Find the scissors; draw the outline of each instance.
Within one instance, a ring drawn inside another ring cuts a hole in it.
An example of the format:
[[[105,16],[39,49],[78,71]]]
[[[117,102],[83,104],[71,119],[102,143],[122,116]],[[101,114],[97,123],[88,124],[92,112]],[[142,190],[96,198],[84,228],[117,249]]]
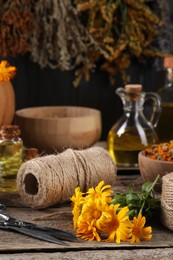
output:
[[[2,230],[13,231],[36,238],[40,240],[66,246],[70,244],[64,241],[70,241],[74,242],[77,241],[77,237],[71,233],[58,229],[47,227],[40,226],[32,223],[19,220],[1,213],[2,211],[6,209],[6,205],[0,204],[0,229]]]

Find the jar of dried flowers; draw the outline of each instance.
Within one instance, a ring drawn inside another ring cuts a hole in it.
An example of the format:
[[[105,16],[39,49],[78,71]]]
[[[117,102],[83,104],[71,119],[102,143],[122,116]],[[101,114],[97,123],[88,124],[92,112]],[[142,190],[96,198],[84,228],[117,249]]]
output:
[[[10,124],[12,121],[14,116],[15,108],[15,95],[13,87],[11,82],[10,79],[13,78],[16,72],[16,67],[12,66],[10,66],[8,62],[4,60],[3,59],[0,63],[0,126],[4,125],[5,124]]]

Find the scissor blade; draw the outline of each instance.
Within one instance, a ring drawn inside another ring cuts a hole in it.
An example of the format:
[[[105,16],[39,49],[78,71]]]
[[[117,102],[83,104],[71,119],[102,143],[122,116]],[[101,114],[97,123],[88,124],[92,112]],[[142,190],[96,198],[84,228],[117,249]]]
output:
[[[71,233],[69,232],[64,231],[59,229],[48,227],[41,226],[28,222],[27,222],[16,220],[16,223],[20,223],[20,226],[23,227],[28,228],[26,229],[31,230],[33,231],[46,233],[46,234],[54,237],[61,240],[73,241],[73,242],[77,241],[77,237]],[[8,225],[10,222],[11,221],[8,221]]]
[[[61,240],[74,241],[74,242],[77,241],[77,237],[71,233],[69,232],[64,231],[59,229],[48,227],[40,226],[33,224],[33,226],[29,227],[32,231],[33,230],[38,231],[45,232],[50,235]]]
[[[49,242],[61,245],[68,246],[68,243],[67,243],[49,235],[43,232],[39,231],[32,230],[24,227],[8,226],[2,226],[1,224],[0,229],[7,230],[12,230],[22,234],[27,235],[34,238],[48,242]]]
[[[7,215],[0,214],[0,217],[3,218],[4,221],[2,222],[7,226],[12,227],[16,227],[25,228],[25,229],[37,232],[43,232],[43,233],[61,240],[73,241],[73,242],[77,241],[77,237],[71,233],[69,232],[64,231],[59,229],[48,227],[41,226],[28,222],[19,220],[15,218],[6,216]]]

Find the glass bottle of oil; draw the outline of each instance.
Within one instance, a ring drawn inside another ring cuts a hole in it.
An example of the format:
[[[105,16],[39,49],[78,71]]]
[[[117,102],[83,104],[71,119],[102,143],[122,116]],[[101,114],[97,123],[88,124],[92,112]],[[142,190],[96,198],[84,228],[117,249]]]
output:
[[[162,100],[162,111],[156,130],[158,134],[159,140],[161,142],[166,142],[172,140],[173,140],[173,93],[173,57],[165,57],[164,60],[164,67],[166,71],[165,85],[161,88],[158,90],[158,94],[159,94]]]
[[[138,167],[138,153],[142,150],[158,142],[157,134],[154,128],[157,124],[159,117],[161,105],[161,101],[159,97],[156,93],[150,92],[146,93],[142,91],[142,85],[134,85],[130,84],[125,86],[125,88],[117,88],[116,93],[122,100],[124,113],[120,119],[113,125],[108,134],[107,143],[108,150],[110,154],[113,158],[118,167]],[[144,108],[144,104],[147,99],[152,99],[152,106],[151,112],[149,121],[143,113]]]
[[[15,192],[17,191],[16,182],[16,176],[19,169],[22,163],[23,147],[23,142],[21,138],[20,137],[20,130],[18,126],[16,125],[5,125],[1,127],[0,132],[0,191],[3,192]]]

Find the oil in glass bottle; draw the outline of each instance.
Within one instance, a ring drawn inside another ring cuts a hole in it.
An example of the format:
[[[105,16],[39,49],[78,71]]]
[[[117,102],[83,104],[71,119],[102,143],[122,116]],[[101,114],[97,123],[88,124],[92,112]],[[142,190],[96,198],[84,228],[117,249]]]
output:
[[[166,142],[172,140],[173,140],[173,93],[173,57],[166,57],[164,58],[164,62],[163,64],[166,71],[165,85],[157,91],[160,96],[162,101],[162,110],[158,124],[156,130],[158,134],[159,140],[161,142]]]
[[[146,93],[142,91],[142,85],[135,85],[130,84],[125,86],[125,88],[118,88],[115,93],[122,99],[123,107],[124,112],[121,118],[113,125],[108,134],[107,143],[107,147],[110,154],[113,158],[118,167],[138,167],[138,153],[148,147],[158,142],[158,138],[155,129],[160,113],[161,101],[159,97],[156,93],[150,92]],[[150,120],[147,120],[143,112],[144,108],[144,104],[147,99],[153,99],[152,105],[153,104],[151,111]]]
[[[16,176],[19,169],[22,163],[23,149],[23,142],[21,138],[20,137],[20,130],[18,126],[16,125],[5,125],[1,127],[0,132],[0,185],[0,191],[3,192],[15,192],[17,191],[16,182]]]

